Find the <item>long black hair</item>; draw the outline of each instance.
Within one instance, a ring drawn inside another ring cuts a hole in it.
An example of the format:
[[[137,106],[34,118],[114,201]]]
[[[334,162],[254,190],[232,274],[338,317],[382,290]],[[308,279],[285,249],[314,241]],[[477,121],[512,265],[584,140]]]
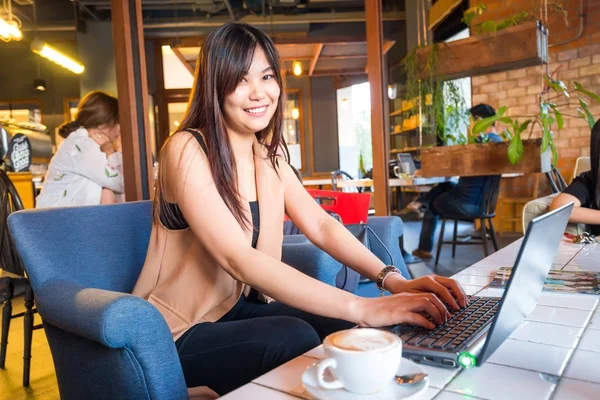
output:
[[[592,204],[594,204],[596,209],[600,209],[600,180],[599,182],[600,174],[600,120],[598,120],[592,129],[591,135],[590,146],[590,161],[592,180],[595,184],[595,188],[593,194]]]
[[[289,152],[286,144],[282,137],[283,103],[284,84],[278,51],[270,38],[260,30],[247,24],[231,22],[224,25],[211,32],[203,43],[198,57],[193,86],[185,116],[178,130],[196,129],[202,132],[207,148],[207,156],[215,186],[229,209],[242,227],[251,227],[251,222],[245,217],[238,189],[238,181],[236,164],[226,128],[223,110],[226,96],[234,92],[238,84],[247,73],[250,67],[257,47],[263,50],[273,70],[273,74],[281,90],[276,110],[271,120],[266,128],[256,133],[257,140],[266,147],[269,160],[277,172],[276,158],[279,147],[283,149],[284,157],[289,161]],[[166,210],[165,221],[170,218],[162,193],[164,186],[159,177],[156,194],[156,201],[160,210]]]

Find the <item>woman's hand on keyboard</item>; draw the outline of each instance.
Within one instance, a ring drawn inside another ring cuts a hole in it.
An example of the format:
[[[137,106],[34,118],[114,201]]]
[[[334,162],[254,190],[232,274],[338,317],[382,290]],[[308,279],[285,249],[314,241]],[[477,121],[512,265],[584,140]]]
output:
[[[458,282],[453,279],[431,274],[427,276],[411,280],[397,279],[392,275],[386,281],[386,287],[393,293],[434,293],[444,302],[454,309],[467,306],[467,297]]]
[[[435,326],[444,323],[450,316],[450,314],[440,299],[434,293],[402,293],[384,297],[372,298],[360,298],[360,302],[357,310],[359,314],[358,325],[365,327],[379,327],[395,325],[402,323],[418,325],[432,330]],[[431,316],[432,321],[428,320],[427,316]]]

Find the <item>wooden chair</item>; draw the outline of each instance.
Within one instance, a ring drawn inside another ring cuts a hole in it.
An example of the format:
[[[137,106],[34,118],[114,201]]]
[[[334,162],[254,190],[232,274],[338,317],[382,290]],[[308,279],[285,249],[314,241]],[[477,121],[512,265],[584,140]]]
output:
[[[24,271],[23,265],[8,229],[7,220],[10,213],[24,209],[23,204],[13,184],[4,171],[0,170],[0,285],[4,287],[2,318],[2,327],[0,339],[0,368],[4,369],[7,351],[9,328],[12,319],[24,317],[24,340],[23,373],[23,386],[28,387],[30,379],[30,369],[32,336],[33,330],[40,329],[42,325],[33,326],[34,315],[37,311],[34,307],[34,299],[33,292]],[[12,314],[12,302],[15,286],[25,285],[25,305],[26,311],[16,314]]]
[[[591,165],[590,156],[581,156],[577,158],[575,166],[573,175],[571,178],[571,182],[578,176],[582,173],[585,172],[590,171],[591,167]]]
[[[499,219],[498,230],[498,234],[501,235],[504,233],[504,229],[505,223],[510,223],[520,227],[521,226],[523,209],[528,202],[538,197],[540,175],[536,173],[533,177],[533,184],[532,191],[530,196],[499,198],[499,210],[498,215]],[[506,211],[507,207],[511,208],[511,212],[509,215]],[[513,179],[512,177],[507,179]]]
[[[337,185],[338,180],[353,180],[354,178],[348,173],[342,170],[337,170],[332,172],[332,189],[335,191],[352,192],[357,193],[361,193],[363,188],[355,187],[349,187],[339,188]]]
[[[501,180],[501,176],[493,176],[488,179],[484,187],[482,200],[480,206],[480,215],[475,216],[469,215],[460,215],[440,213],[440,217],[442,224],[436,254],[434,272],[437,272],[437,267],[439,260],[442,244],[452,244],[452,257],[455,256],[457,245],[465,245],[482,244],[485,257],[489,256],[488,245],[488,232],[490,233],[495,251],[499,249],[495,228],[492,220],[496,216],[495,212]],[[459,220],[473,221],[480,220],[481,240],[476,240],[462,241],[457,239],[457,229]],[[447,220],[454,220],[453,240],[449,241],[444,241],[445,224]],[[485,226],[488,221],[489,228]]]

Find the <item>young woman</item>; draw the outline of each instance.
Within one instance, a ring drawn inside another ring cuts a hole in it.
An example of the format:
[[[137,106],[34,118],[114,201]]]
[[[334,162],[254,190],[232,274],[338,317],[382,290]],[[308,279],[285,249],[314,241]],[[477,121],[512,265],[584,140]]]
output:
[[[102,92],[94,91],[87,94],[80,102],[75,120],[64,124],[59,129],[59,133],[64,139],[51,161],[43,185],[41,193],[36,197],[36,208],[108,204],[115,202],[115,196],[124,192],[124,185],[122,171],[122,154],[120,148],[120,125],[118,119],[118,100]]]
[[[574,207],[569,220],[570,222],[587,224],[589,233],[596,235],[600,235],[600,150],[600,120],[594,126],[591,133],[590,148],[590,160],[591,170],[583,173],[574,179],[572,183],[560,194],[555,198],[551,205],[551,209],[555,209],[570,202],[574,202]]]
[[[405,322],[433,328],[434,324],[425,318],[429,315],[439,325],[450,315],[440,299],[456,308],[466,305],[466,296],[456,281],[434,275],[407,282],[394,267],[387,267],[355,239],[350,232],[321,209],[304,189],[287,162],[287,150],[282,138],[283,80],[278,54],[272,41],[260,30],[245,24],[229,23],[210,33],[202,45],[187,113],[179,131],[172,136],[162,150],[155,202],[155,217],[146,261],[133,292],[154,304],[165,318],[174,337],[188,387],[206,386],[222,395],[318,345],[324,336],[334,331],[358,325],[378,327]],[[379,298],[361,298],[318,281],[281,262],[284,211],[313,243],[358,272],[379,282],[395,295]],[[258,291],[276,300],[268,304],[258,301]],[[286,157],[276,155],[281,147]]]

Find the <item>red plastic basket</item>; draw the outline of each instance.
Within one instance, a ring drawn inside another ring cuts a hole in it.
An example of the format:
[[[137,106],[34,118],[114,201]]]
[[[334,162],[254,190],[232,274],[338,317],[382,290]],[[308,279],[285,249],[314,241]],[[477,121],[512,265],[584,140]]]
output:
[[[347,193],[338,191],[311,189],[307,189],[308,193],[326,210],[334,212],[340,216],[344,224],[354,224],[367,221],[370,202],[370,193]]]

